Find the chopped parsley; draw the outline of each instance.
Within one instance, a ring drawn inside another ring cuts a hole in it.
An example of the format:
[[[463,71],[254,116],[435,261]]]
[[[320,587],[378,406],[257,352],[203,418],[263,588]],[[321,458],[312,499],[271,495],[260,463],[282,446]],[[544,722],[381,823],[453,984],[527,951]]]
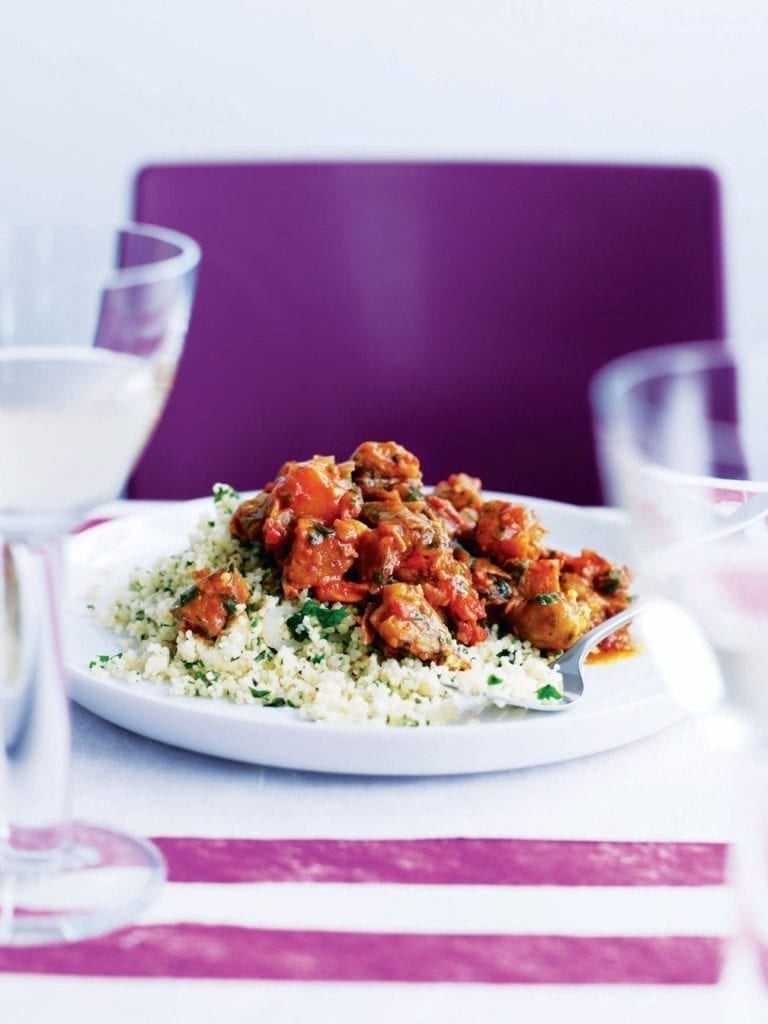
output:
[[[537,595],[534,600],[541,605],[552,605],[560,600],[560,595],[554,592]]]
[[[488,686],[493,686],[502,684],[504,681],[502,678],[494,674],[490,674],[486,681]]]
[[[110,662],[113,659],[117,659],[122,657],[122,652],[119,652],[113,655],[103,654],[97,656],[89,662],[89,668],[92,669],[96,667],[103,666]]]
[[[614,570],[606,573],[597,578],[595,582],[596,588],[601,593],[609,596],[615,593],[624,585],[624,581],[620,573]]]
[[[326,537],[331,537],[335,535],[335,531],[332,527],[328,527],[320,523],[313,523],[310,529],[308,539],[310,544],[314,546],[321,544]]]
[[[231,487],[224,484],[216,484],[213,489],[213,500],[217,504],[227,499],[238,499],[240,494]]]
[[[263,700],[261,704],[265,707],[271,707],[276,708],[288,706],[296,709],[299,705],[288,699],[280,697],[275,697],[269,700]]]
[[[498,652],[498,657],[508,659],[512,664],[516,664],[517,661],[518,649],[512,647],[508,649],[503,649]]]
[[[286,623],[294,639],[299,640],[306,639],[309,634],[308,628],[304,620],[308,617],[315,619],[324,631],[330,631],[336,628],[350,613],[347,608],[333,608],[312,599],[307,599],[298,612],[288,617]]]
[[[550,684],[546,684],[546,685],[538,689],[536,693],[537,698],[543,701],[550,700],[562,700],[562,693]]]
[[[206,669],[202,661],[197,660],[193,662],[183,662],[184,667],[188,674],[194,679],[207,685],[219,679],[219,673],[211,669]]]
[[[192,602],[196,598],[199,596],[199,591],[197,586],[193,586],[181,594],[174,608],[181,608]]]

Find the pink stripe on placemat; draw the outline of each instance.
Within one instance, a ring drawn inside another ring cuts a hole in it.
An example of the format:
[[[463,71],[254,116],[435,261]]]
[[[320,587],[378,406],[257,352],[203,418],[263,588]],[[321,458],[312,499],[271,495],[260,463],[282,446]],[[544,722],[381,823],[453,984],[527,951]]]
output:
[[[310,882],[444,884],[600,886],[707,886],[724,884],[726,845],[717,843],[621,842],[451,838],[403,840],[216,839],[195,837],[158,837],[154,839],[167,860],[171,882]]]
[[[599,937],[474,935],[379,934],[308,931],[257,930],[240,927],[179,924],[132,928],[105,938],[69,945],[29,948],[0,948],[0,971],[112,977],[140,977],[410,982],[565,984],[713,984],[718,981],[723,961],[722,941],[713,937]]]

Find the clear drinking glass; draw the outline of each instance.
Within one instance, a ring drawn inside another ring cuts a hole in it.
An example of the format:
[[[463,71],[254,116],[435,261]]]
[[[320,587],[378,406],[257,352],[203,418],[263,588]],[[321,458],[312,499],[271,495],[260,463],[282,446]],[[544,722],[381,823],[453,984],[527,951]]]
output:
[[[736,722],[743,737],[739,790],[745,798],[737,876],[745,926],[767,966],[768,929],[768,342],[735,344],[691,343],[639,351],[604,366],[593,382],[592,397],[599,456],[609,500],[629,512],[637,592],[660,598],[665,611],[647,623],[647,636],[671,668],[670,679],[680,700],[691,708],[702,707],[702,690],[707,684],[698,668],[707,657],[701,648],[703,634],[719,665],[725,700],[718,715],[720,725]],[[694,647],[677,630],[680,614],[702,627]]]
[[[186,335],[200,250],[194,241],[173,231],[135,224],[116,228],[0,228],[0,722],[5,737],[0,775],[0,944],[34,944],[82,938],[107,931],[130,919],[152,896],[164,878],[163,860],[152,844],[122,833],[69,819],[70,723],[58,623],[62,583],[61,538],[98,504],[119,495],[164,406]]]

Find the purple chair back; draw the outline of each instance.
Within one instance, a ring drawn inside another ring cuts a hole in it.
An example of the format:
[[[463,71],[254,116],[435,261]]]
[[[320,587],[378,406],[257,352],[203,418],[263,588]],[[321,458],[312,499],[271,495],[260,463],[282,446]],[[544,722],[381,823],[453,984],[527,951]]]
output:
[[[129,485],[133,497],[182,498],[203,495],[219,480],[243,490],[260,488],[286,459],[305,459],[317,453],[346,458],[361,440],[396,440],[418,454],[428,483],[460,470],[482,478],[484,487],[587,504],[600,501],[587,395],[588,380],[599,365],[632,348],[723,335],[718,186],[712,172],[699,168],[479,163],[263,163],[151,166],[138,175],[135,214],[138,221],[176,228],[194,237],[204,249],[196,303],[186,349],[167,410]]]

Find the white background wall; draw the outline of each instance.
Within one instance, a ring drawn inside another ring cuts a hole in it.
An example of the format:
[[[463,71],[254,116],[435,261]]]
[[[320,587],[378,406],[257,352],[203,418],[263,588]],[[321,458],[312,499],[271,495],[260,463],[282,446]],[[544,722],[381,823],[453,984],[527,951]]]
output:
[[[0,220],[113,218],[126,214],[132,173],[142,163],[158,159],[353,156],[661,161],[706,163],[719,171],[724,182],[731,328],[735,332],[768,333],[768,0],[267,0],[7,0],[0,22]]]

